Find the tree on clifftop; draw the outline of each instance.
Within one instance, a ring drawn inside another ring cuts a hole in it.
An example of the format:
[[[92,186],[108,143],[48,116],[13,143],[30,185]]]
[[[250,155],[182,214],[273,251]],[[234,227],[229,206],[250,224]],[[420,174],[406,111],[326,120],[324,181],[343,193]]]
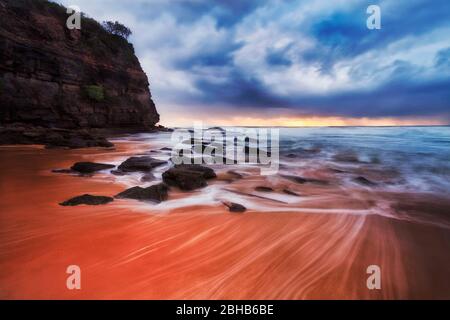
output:
[[[111,21],[104,21],[102,24],[105,30],[112,34],[118,35],[126,39],[132,34],[132,31],[128,28],[122,24],[117,21],[113,22]]]

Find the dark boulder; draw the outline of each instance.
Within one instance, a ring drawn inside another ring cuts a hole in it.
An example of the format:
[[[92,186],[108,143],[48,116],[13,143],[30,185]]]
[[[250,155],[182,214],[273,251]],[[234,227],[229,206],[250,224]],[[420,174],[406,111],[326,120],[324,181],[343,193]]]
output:
[[[246,211],[248,209],[242,205],[235,203],[224,203],[228,208],[230,212],[238,213],[242,213]]]
[[[162,183],[145,188],[143,188],[138,186],[130,188],[116,195],[115,198],[122,199],[133,199],[143,201],[152,201],[158,203],[162,201],[167,200],[168,196],[168,188],[165,184]]]
[[[172,168],[167,171],[163,173],[162,177],[164,182],[169,185],[178,187],[182,190],[189,191],[193,190],[207,186],[206,180],[201,173],[193,171],[189,171],[175,168]]]
[[[196,164],[181,164],[179,165],[175,165],[175,168],[187,171],[192,171],[201,173],[202,175],[205,179],[209,179],[216,178],[216,174],[215,174],[214,170],[208,167]]]
[[[121,164],[119,165],[118,169],[123,172],[146,172],[150,171],[156,167],[166,164],[166,161],[160,160],[147,156],[143,156],[139,157],[132,157],[128,159]]]
[[[76,162],[71,168],[71,170],[81,173],[91,173],[103,170],[110,169],[111,169],[115,167],[115,165],[101,163],[87,162]]]
[[[70,199],[59,204],[62,206],[75,206],[83,204],[88,205],[101,205],[109,203],[115,200],[111,197],[103,196],[95,196],[87,194],[83,194],[85,195],[78,196]]]
[[[183,164],[181,165],[177,165],[163,173],[162,177],[164,182],[169,185],[178,187],[182,190],[189,191],[204,187],[208,184],[205,180],[215,178],[216,176],[215,172],[210,168],[199,165],[193,164],[191,165]]]

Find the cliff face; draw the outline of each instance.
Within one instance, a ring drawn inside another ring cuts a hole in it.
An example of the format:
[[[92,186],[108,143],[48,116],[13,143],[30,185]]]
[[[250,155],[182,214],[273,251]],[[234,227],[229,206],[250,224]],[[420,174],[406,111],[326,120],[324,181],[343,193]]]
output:
[[[96,128],[145,129],[150,128],[158,122],[159,118],[148,87],[148,80],[135,55],[133,46],[121,37],[108,33],[95,20],[83,17],[80,30],[69,30],[66,26],[66,21],[69,16],[64,7],[42,0],[0,0],[0,124],[19,123],[43,127],[75,129],[84,128]]]

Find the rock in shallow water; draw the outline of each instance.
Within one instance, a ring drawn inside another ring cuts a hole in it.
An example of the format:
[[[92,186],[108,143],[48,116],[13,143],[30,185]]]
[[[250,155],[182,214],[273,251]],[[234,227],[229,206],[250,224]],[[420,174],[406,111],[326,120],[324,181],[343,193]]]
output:
[[[242,205],[235,203],[225,203],[225,204],[229,209],[230,212],[238,213],[242,213],[246,211],[248,209]]]
[[[371,181],[366,178],[362,176],[360,176],[353,179],[353,180],[358,183],[362,185],[369,186],[376,186],[377,184],[375,182]]]
[[[294,182],[300,184],[310,183],[320,185],[326,185],[330,183],[328,181],[316,179],[299,177],[300,176],[286,175],[281,175],[281,177]]]
[[[123,162],[123,163],[119,165],[118,169],[123,172],[147,172],[152,170],[153,168],[166,164],[166,161],[160,160],[147,156],[143,156],[139,157],[132,157]]]
[[[85,195],[78,196],[70,199],[59,204],[62,206],[75,206],[83,204],[90,205],[101,205],[109,203],[115,200],[111,197],[103,196],[95,196],[87,194],[83,194]]]
[[[115,167],[115,165],[101,163],[87,162],[76,162],[71,168],[71,170],[81,173],[91,173],[107,169],[111,169]]]
[[[197,172],[202,174],[202,175],[205,179],[209,179],[216,178],[216,174],[215,174],[214,170],[208,167],[196,164],[182,164],[180,165],[175,165],[175,168],[180,170]]]
[[[143,201],[152,201],[158,203],[162,201],[167,200],[168,196],[168,188],[165,184],[161,183],[161,184],[154,185],[146,188],[143,188],[138,186],[130,188],[116,195],[115,198],[122,199],[133,199]]]
[[[217,177],[213,169],[199,165],[189,165],[183,164],[181,165],[177,165],[163,173],[163,181],[167,184],[171,186],[175,186],[185,191],[189,191],[204,187],[207,185],[206,179],[211,179]]]
[[[140,179],[141,182],[150,182],[155,180],[156,179],[154,175],[151,173],[147,173],[143,175]]]

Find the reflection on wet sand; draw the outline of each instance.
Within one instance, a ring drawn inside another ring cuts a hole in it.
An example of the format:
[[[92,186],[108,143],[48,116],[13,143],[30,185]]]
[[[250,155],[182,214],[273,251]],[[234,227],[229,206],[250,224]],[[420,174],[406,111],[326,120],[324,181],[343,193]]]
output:
[[[0,298],[26,298],[197,299],[349,299],[450,298],[450,283],[448,276],[450,261],[450,201],[424,193],[405,194],[339,184],[339,173],[322,170],[310,172],[310,176],[328,180],[328,185],[310,183],[296,184],[280,176],[269,178],[247,175],[242,180],[219,169],[219,178],[204,190],[187,193],[173,190],[167,202],[157,205],[128,200],[118,200],[103,206],[60,207],[58,203],[76,195],[85,193],[113,196],[140,179],[125,180],[103,173],[89,178],[51,173],[51,169],[68,167],[79,160],[118,163],[129,155],[148,152],[148,145],[135,142],[118,142],[116,150],[47,150],[40,147],[1,147],[0,166],[4,168],[0,182]],[[80,265],[82,272],[82,290],[66,290],[66,267],[72,264]],[[381,266],[382,290],[368,290],[366,286],[366,268],[373,264]],[[220,201],[230,199],[243,203],[249,209],[243,214],[231,214]],[[254,189],[262,185],[271,187],[274,192],[259,192]],[[242,193],[254,194],[261,197],[249,197]]]

